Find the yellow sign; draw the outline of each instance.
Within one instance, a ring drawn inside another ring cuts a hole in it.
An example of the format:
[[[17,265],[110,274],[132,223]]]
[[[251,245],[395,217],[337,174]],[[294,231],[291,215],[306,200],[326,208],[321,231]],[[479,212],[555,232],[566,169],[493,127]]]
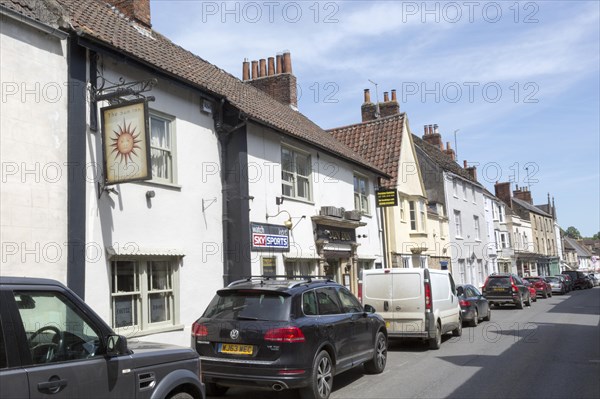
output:
[[[389,207],[398,205],[397,195],[397,191],[394,189],[382,189],[376,191],[376,207]]]
[[[148,115],[146,102],[144,100],[106,107],[101,109],[102,119],[104,167],[106,184],[114,184],[131,181],[151,179],[149,131],[147,120]]]

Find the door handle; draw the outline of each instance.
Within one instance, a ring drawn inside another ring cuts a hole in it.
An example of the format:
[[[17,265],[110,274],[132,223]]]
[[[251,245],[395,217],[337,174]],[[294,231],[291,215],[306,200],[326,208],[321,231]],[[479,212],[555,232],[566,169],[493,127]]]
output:
[[[384,311],[388,311],[389,309],[389,303],[388,301],[384,301]]]
[[[401,309],[401,307],[400,306],[396,306],[395,310],[398,311],[402,310]]]
[[[65,387],[67,386],[68,381],[65,379],[59,379],[57,377],[50,377],[52,378],[47,382],[38,383],[38,391],[51,394],[55,394],[61,391]],[[57,378],[58,379],[52,379],[53,378]]]

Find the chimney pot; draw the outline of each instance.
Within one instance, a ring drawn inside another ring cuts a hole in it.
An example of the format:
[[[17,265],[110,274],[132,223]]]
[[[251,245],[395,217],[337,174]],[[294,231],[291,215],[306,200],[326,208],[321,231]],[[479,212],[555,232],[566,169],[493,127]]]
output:
[[[428,125],[424,125],[424,135],[428,135]]]
[[[254,60],[253,60],[251,64],[252,64],[252,76],[251,76],[253,80],[258,78],[259,77],[258,70],[258,61]]]
[[[276,56],[276,74],[281,74],[283,71],[283,55],[279,53]]]
[[[266,59],[260,59],[259,61],[260,63],[259,77],[263,77],[267,76],[266,69]]]
[[[275,61],[274,57],[269,57],[268,60],[268,76],[273,76],[275,73]]]
[[[370,92],[370,90],[368,89],[364,89],[364,103],[371,103]]]
[[[438,125],[436,124],[433,125],[434,131],[434,133],[438,134],[439,133],[438,129]]]
[[[243,62],[243,73],[242,80],[245,81],[249,80],[250,78],[250,63],[249,63],[247,58],[245,58]]]
[[[389,94],[388,92],[384,92],[384,102],[389,102]]]
[[[284,51],[283,56],[283,73],[288,73],[292,74],[292,68],[291,53],[288,51]]]
[[[397,98],[396,89],[392,89],[391,92],[392,99],[390,100],[394,101],[397,101]]]
[[[465,169],[468,167],[467,160],[463,160],[463,164]]]

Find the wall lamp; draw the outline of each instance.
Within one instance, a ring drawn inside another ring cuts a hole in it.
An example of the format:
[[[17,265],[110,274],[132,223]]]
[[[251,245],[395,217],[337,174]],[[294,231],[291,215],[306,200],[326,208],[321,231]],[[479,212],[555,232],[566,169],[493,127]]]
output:
[[[288,215],[288,219],[283,222],[283,225],[289,230],[291,230],[293,226],[293,224],[291,216],[289,212],[285,210],[282,210],[277,213],[278,214],[272,215],[270,215],[266,214],[266,220],[268,221],[269,217],[270,218],[276,217],[282,213],[286,213]]]

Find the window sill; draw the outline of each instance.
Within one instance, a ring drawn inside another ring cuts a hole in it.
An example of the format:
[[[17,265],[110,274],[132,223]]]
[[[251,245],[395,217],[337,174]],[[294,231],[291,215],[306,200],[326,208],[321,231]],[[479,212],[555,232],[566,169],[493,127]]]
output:
[[[410,235],[408,236],[413,237],[427,237],[427,233],[421,232],[412,232],[408,234]]]
[[[114,331],[118,334],[124,335],[128,338],[139,337],[160,333],[175,331],[179,331],[183,330],[185,326],[182,323],[177,325],[173,325],[157,327],[150,327],[142,331],[138,330],[136,326],[129,327],[125,328],[115,328]]]
[[[465,239],[461,236],[456,236],[455,239],[459,240],[463,240]]]
[[[313,201],[300,198],[284,196],[282,195],[285,201],[286,200],[312,205],[316,205],[315,204]]]

